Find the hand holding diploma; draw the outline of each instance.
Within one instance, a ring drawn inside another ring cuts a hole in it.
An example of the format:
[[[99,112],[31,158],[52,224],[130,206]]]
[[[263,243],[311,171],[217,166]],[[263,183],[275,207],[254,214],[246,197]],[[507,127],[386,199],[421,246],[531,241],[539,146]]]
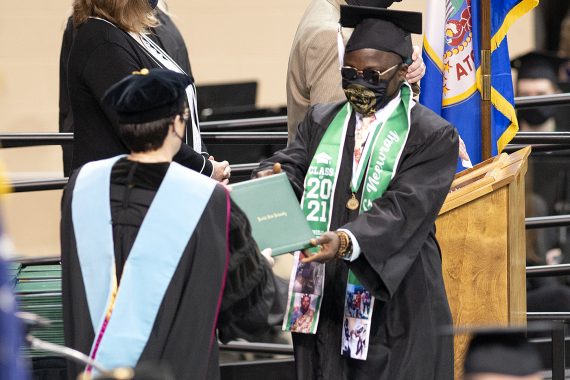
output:
[[[282,171],[281,164],[279,163],[275,163],[272,169],[268,169],[260,171],[257,174],[257,178],[267,177],[268,176],[281,173]]]
[[[272,248],[272,255],[275,256],[310,247],[309,241],[314,235],[301,209],[297,198],[287,176],[281,172],[281,164],[275,164],[270,169],[260,173],[258,178],[232,185],[231,198],[245,213],[251,225],[253,236],[260,248]]]
[[[266,248],[261,251],[261,255],[266,259],[268,263],[271,268],[273,267],[275,263],[275,259],[272,256],[272,249],[270,248]]]
[[[316,253],[311,253],[310,250],[305,250],[303,254],[307,257],[302,260],[303,263],[317,262],[321,263],[325,263],[331,261],[336,258],[337,253],[339,249],[340,243],[339,238],[335,232],[329,231],[323,234],[317,238],[311,240],[311,244],[315,247],[320,246],[320,250]]]

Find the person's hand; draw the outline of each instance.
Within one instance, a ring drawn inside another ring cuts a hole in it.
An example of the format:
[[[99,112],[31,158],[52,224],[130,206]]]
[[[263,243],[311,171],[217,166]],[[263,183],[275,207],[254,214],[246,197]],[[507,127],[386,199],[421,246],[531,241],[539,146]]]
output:
[[[231,168],[229,165],[228,161],[224,161],[220,162],[216,161],[212,155],[209,159],[212,163],[213,167],[213,173],[211,178],[216,180],[220,182],[225,185],[229,184],[229,179],[231,175]]]
[[[552,265],[561,264],[563,259],[562,252],[560,248],[553,248],[549,250],[548,250],[545,255],[545,260],[547,265]]]
[[[459,156],[461,160],[466,162],[470,162],[470,158],[466,149],[466,146],[463,140],[459,136]]]
[[[272,169],[268,169],[259,171],[256,176],[258,178],[260,178],[268,176],[275,174],[278,174],[282,172],[281,165],[280,163],[275,163]]]
[[[418,46],[413,46],[412,60],[413,60],[412,64],[408,68],[407,74],[406,75],[406,79],[410,84],[414,83],[419,82],[424,75],[425,75],[426,67],[423,60],[421,53],[421,48]]]
[[[261,255],[266,259],[268,263],[271,268],[273,267],[275,263],[275,259],[271,256],[272,252],[272,250],[271,248],[267,248],[261,251]]]
[[[325,263],[335,259],[337,253],[339,248],[340,242],[339,238],[335,232],[329,231],[323,234],[315,239],[311,239],[311,244],[316,247],[316,246],[320,245],[320,249],[318,253],[312,254],[307,250],[305,250],[304,255],[307,257],[302,260],[303,263],[317,262],[321,263]]]

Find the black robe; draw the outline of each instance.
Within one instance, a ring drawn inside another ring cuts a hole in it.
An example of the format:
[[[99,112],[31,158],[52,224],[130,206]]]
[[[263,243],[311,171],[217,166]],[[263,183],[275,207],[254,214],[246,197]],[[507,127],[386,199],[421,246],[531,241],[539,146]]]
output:
[[[223,289],[226,242],[227,205],[226,192],[217,185],[182,256],[159,309],[152,332],[136,366],[157,363],[170,370],[176,379],[219,379],[217,338],[211,345],[212,332],[218,319],[218,337],[225,342],[240,336],[243,330],[250,333],[263,332],[268,326],[268,314],[272,306],[275,287],[273,274],[251,237],[250,226],[243,212],[231,202],[230,229],[230,256],[225,288]],[[123,158],[114,165],[111,178],[111,207],[117,276],[120,280],[123,268],[145,215],[168,168],[168,164],[136,164]],[[87,303],[76,246],[71,214],[71,204],[77,173],[73,174],[64,192],[62,203],[61,237],[62,251],[62,280],[65,344],[88,355],[94,338],[94,333]],[[69,362],[68,378],[74,380],[83,367]],[[224,290],[220,311],[218,312],[219,293]]]
[[[317,335],[293,334],[298,380],[315,379],[444,380],[453,378],[453,343],[450,337],[441,337],[438,330],[443,326],[451,325],[452,321],[443,283],[440,251],[435,236],[435,220],[453,180],[458,154],[458,134],[448,122],[417,103],[411,111],[411,129],[395,176],[383,196],[375,201],[372,209],[361,215],[344,207],[351,196],[350,185],[353,161],[355,117],[353,113],[349,123],[335,195],[330,229],[346,228],[354,234],[362,250],[359,258],[352,262],[336,260],[326,264],[325,286]],[[304,179],[313,156],[329,124],[344,103],[312,106],[301,125],[295,139],[289,146],[261,164],[258,170],[269,169],[274,162],[280,162],[299,197],[302,195]],[[349,267],[363,284],[376,298],[372,319],[368,355],[366,362],[340,356],[343,313],[347,275]]]

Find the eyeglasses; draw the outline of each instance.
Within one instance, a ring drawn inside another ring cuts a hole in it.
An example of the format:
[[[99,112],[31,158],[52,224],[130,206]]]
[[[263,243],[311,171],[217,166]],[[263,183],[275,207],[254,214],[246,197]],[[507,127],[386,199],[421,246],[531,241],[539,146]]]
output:
[[[379,70],[369,69],[359,70],[351,66],[343,66],[341,69],[341,74],[342,78],[348,80],[352,80],[356,79],[360,74],[364,80],[372,84],[377,84],[380,79],[386,74],[391,71],[400,66],[400,64],[397,64],[381,72]]]

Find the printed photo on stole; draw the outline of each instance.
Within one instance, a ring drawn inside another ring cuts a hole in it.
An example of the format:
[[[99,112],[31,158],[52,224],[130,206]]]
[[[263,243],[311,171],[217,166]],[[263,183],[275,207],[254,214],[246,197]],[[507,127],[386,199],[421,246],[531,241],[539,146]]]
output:
[[[349,270],[344,308],[344,314],[341,355],[355,359],[366,360],[369,342],[370,328],[372,310],[374,305],[374,299],[368,290],[363,287],[353,273]]]
[[[301,260],[303,256],[301,252],[297,251],[294,255],[294,260],[293,267],[297,269],[292,270],[289,288],[289,298],[287,304],[287,308],[282,328],[286,331],[301,333],[312,334],[316,333],[322,297],[322,288],[325,266],[318,263],[302,263]]]

